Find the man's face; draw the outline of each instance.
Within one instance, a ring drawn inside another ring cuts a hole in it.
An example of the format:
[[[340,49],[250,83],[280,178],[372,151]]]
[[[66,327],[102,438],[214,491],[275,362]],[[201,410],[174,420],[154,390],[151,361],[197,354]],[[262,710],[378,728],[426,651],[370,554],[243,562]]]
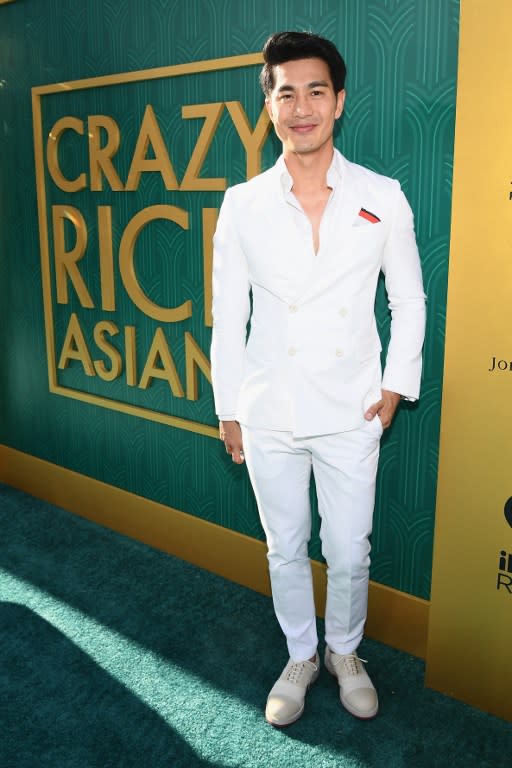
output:
[[[306,154],[318,151],[326,145],[332,145],[333,122],[342,114],[345,96],[344,89],[335,95],[328,66],[322,59],[310,58],[286,62],[274,67],[274,89],[265,102],[277,135],[283,144],[283,151],[301,154]]]

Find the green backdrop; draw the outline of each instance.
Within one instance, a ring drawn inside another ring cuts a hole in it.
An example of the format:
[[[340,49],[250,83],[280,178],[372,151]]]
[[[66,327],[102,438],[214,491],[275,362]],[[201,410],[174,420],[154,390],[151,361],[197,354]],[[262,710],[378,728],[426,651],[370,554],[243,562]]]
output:
[[[428,299],[428,318],[422,398],[415,406],[403,406],[382,445],[373,544],[372,579],[420,597],[429,598],[438,452],[450,214],[459,7],[457,0],[185,0],[90,0],[83,4],[68,0],[18,0],[0,7],[0,441],[6,445],[254,537],[263,538],[245,470],[232,466],[220,443],[213,438],[49,392],[35,172],[31,87],[258,52],[269,33],[284,28],[310,29],[333,39],[345,56],[348,68],[346,110],[335,142],[348,158],[399,179],[413,207]],[[87,251],[80,268],[95,306],[84,309],[70,287],[68,305],[55,303],[55,270],[50,256],[54,340],[58,352],[62,347],[71,313],[75,311],[88,344],[97,322],[114,321],[121,333],[111,340],[123,356],[122,330],[126,325],[136,329],[139,376],[157,327],[162,327],[180,380],[185,387],[185,332],[207,354],[211,337],[204,315],[201,209],[219,207],[223,192],[166,189],[159,173],[144,173],[137,191],[85,190],[70,194],[58,189],[45,169],[46,205],[72,205],[82,213],[88,229]],[[120,128],[121,145],[113,161],[121,179],[126,180],[146,104],[152,105],[178,181],[183,177],[203,123],[202,119],[182,119],[181,106],[239,100],[253,127],[263,105],[257,82],[258,66],[52,93],[40,97],[44,142],[58,118],[70,114],[84,121],[84,136],[69,130],[62,138],[59,154],[63,171],[71,179],[88,170],[87,119],[89,115],[110,115]],[[210,384],[199,372],[199,398],[194,402],[172,392],[167,381],[156,378],[147,389],[128,385],[124,375],[111,382],[85,375],[81,362],[72,359],[66,369],[56,371],[58,385],[207,425],[215,426]],[[142,208],[159,204],[177,206],[189,212],[189,230],[155,221],[142,232],[136,248],[136,270],[142,289],[156,303],[172,306],[191,300],[192,315],[181,322],[165,323],[144,316],[124,291],[116,259],[123,231],[131,218]],[[225,177],[230,184],[245,179],[245,152],[226,108],[201,169],[201,177]],[[116,310],[101,309],[96,216],[98,206],[111,206]],[[277,157],[278,143],[270,136],[263,149],[262,165],[267,168]],[[388,314],[381,286],[376,307],[385,343]],[[316,523],[311,556],[321,559]],[[66,221],[66,248],[73,246],[74,228]],[[48,216],[50,255],[54,252],[52,222]]]

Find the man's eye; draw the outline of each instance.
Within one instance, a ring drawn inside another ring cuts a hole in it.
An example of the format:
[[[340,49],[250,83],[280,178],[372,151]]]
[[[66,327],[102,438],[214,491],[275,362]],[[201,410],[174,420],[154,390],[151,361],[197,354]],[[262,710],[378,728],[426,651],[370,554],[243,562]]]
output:
[[[310,93],[314,96],[316,96],[323,95],[323,91],[319,90],[314,90]]]

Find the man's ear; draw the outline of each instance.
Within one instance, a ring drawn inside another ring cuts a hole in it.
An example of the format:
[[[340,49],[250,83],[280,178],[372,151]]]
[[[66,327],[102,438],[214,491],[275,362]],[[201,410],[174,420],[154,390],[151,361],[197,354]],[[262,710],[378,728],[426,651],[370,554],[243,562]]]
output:
[[[269,115],[271,121],[274,122],[271,100],[270,97],[266,97],[265,100],[265,106]]]
[[[335,118],[338,119],[343,112],[345,100],[346,93],[344,89],[343,89],[338,92],[337,97],[337,101],[335,114]]]

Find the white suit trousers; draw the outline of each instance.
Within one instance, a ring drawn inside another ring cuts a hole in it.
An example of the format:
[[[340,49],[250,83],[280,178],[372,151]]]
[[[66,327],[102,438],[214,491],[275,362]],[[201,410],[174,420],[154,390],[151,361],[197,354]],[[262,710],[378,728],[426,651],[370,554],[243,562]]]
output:
[[[371,533],[375,495],[375,485],[382,425],[377,415],[371,422],[365,422],[361,428],[340,433],[296,439],[290,432],[254,429],[242,425],[245,459],[267,540],[269,569],[275,613],[286,639],[290,656],[294,661],[302,661],[314,655],[318,641],[310,559],[308,555],[308,543],[311,535],[310,476],[314,473],[321,522],[320,535],[323,555],[327,563],[327,599],[325,611],[325,641],[336,654],[352,653],[361,641],[367,612],[370,553],[369,537]]]

